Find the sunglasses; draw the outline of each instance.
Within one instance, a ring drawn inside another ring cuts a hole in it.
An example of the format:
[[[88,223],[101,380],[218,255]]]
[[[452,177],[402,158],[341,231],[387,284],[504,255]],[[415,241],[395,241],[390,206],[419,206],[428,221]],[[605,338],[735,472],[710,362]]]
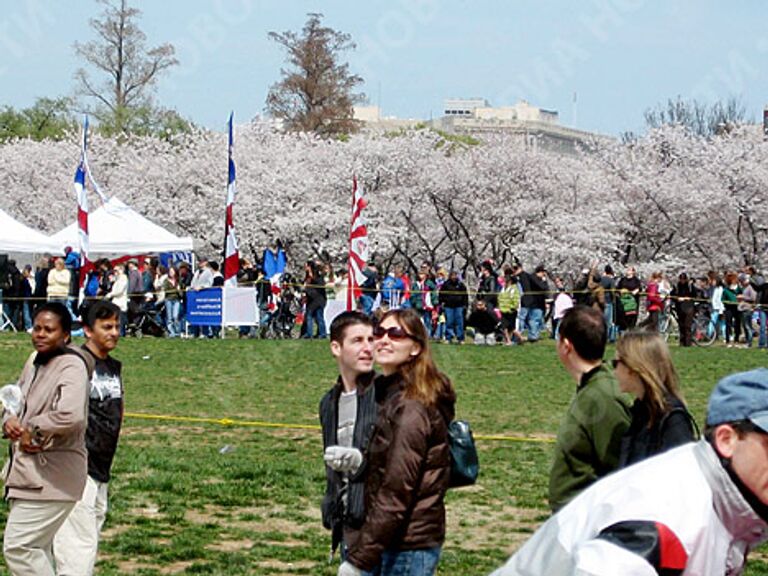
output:
[[[390,340],[397,341],[409,338],[413,340],[413,336],[398,326],[391,327],[386,329],[380,326],[375,326],[373,330],[373,335],[375,339],[380,339],[387,335]]]

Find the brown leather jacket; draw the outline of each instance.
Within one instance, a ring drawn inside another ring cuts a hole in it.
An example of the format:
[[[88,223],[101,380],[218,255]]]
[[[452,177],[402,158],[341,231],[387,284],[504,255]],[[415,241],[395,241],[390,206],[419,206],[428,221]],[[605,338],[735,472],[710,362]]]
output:
[[[450,458],[447,434],[448,423],[453,419],[455,398],[452,388],[434,407],[428,407],[416,400],[404,398],[402,390],[403,383],[399,375],[381,377],[384,382],[377,382],[377,392],[386,396],[367,451],[368,473],[366,484],[366,519],[356,544],[349,553],[349,562],[368,572],[378,566],[383,550],[413,550],[431,548],[442,545],[445,537],[445,518],[444,497],[448,487],[450,472]]]

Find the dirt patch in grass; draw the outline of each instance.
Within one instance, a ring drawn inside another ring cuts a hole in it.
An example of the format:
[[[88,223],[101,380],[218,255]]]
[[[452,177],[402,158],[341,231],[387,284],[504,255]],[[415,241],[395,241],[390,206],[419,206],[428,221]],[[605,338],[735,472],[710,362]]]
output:
[[[159,568],[160,574],[178,574],[183,572],[195,563],[194,561],[189,560],[185,561],[179,561]]]
[[[242,539],[240,540],[222,540],[205,547],[210,550],[222,552],[234,552],[251,549],[255,543],[249,539]]]
[[[317,566],[316,562],[305,560],[294,562],[285,562],[274,560],[270,560],[268,561],[262,561],[257,564],[258,567],[273,570],[285,570],[285,572],[279,572],[274,575],[277,576],[289,576],[294,574],[298,571],[303,571],[314,568]]]
[[[458,503],[446,509],[446,548],[458,548],[466,550],[478,550],[499,548],[510,551],[516,550],[542,522],[542,511],[510,506],[479,506],[470,504]]]
[[[184,519],[191,523],[198,524],[217,523],[224,516],[230,519],[227,524],[228,527],[247,530],[251,532],[260,534],[274,532],[294,535],[313,525],[321,526],[320,513],[316,506],[310,507],[305,504],[305,508],[299,508],[292,510],[292,516],[299,515],[300,519],[284,518],[288,511],[283,507],[250,507],[230,508],[207,506],[202,510],[186,510]],[[280,541],[279,545],[303,545],[305,543],[291,544]],[[240,520],[236,518],[246,516],[254,519]]]

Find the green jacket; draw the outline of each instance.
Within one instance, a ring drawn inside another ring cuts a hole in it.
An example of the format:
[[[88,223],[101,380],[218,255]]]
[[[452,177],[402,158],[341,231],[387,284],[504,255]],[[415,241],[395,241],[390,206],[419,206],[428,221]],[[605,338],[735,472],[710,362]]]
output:
[[[580,492],[598,479],[617,468],[620,454],[621,440],[631,421],[631,400],[629,396],[621,393],[614,375],[604,363],[583,376],[559,429],[556,443],[554,460],[550,474],[549,495],[550,506],[555,513]]]

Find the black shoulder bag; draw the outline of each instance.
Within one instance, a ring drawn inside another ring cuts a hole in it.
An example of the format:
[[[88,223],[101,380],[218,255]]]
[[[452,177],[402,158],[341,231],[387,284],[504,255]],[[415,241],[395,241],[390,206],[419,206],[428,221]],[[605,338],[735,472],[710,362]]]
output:
[[[448,427],[448,441],[451,459],[451,466],[449,488],[456,488],[475,484],[479,471],[479,464],[477,451],[469,423],[462,420],[453,420]]]

